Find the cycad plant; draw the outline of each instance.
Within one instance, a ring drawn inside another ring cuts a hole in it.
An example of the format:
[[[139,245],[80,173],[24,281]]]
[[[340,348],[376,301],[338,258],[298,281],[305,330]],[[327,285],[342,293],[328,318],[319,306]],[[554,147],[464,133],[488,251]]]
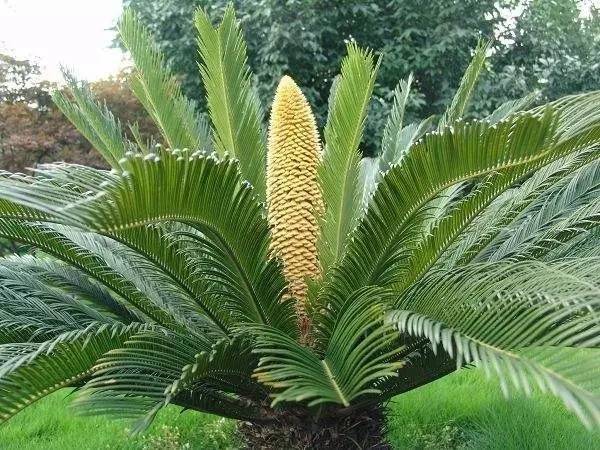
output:
[[[379,63],[372,53],[351,44],[333,85],[328,118],[321,138],[308,103],[290,76],[282,78],[272,103],[268,133],[263,130],[263,115],[246,62],[246,49],[232,9],[228,9],[217,28],[202,10],[195,16],[209,124],[183,95],[148,33],[131,12],[125,12],[118,30],[136,65],[132,88],[163,134],[157,142],[127,139],[118,120],[93,98],[88,88],[67,73],[68,91],[54,94],[56,104],[105,158],[111,171],[61,163],[39,166],[32,175],[3,173],[0,179],[0,236],[32,246],[32,253],[0,258],[0,419],[4,421],[43,396],[64,387],[77,387],[72,406],[81,412],[132,418],[138,431],[148,425],[159,410],[170,404],[240,420],[240,430],[252,448],[385,448],[385,404],[391,398],[463,368],[480,365],[506,391],[550,390],[589,427],[600,424],[600,233],[600,92],[575,95],[530,110],[531,97],[507,103],[483,120],[463,120],[488,48],[480,44],[451,105],[441,118],[405,125],[403,115],[412,79],[399,82],[378,157],[361,159],[359,147]]]

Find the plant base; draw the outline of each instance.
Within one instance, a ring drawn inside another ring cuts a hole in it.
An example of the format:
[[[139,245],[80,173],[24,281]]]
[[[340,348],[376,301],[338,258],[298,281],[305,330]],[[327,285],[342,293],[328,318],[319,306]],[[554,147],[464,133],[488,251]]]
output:
[[[308,414],[291,411],[281,411],[273,421],[266,423],[241,422],[237,428],[247,449],[255,450],[275,450],[288,449],[292,450],[325,449],[359,449],[388,450],[392,448],[385,442],[386,426],[384,409],[379,407],[357,411],[349,415],[337,414],[333,411],[328,411],[327,415],[317,420]]]

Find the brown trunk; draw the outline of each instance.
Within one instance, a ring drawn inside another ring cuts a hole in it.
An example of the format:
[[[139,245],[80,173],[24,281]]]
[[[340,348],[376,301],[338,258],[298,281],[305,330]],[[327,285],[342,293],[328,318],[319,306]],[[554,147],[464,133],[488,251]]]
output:
[[[241,422],[238,429],[246,448],[254,450],[276,450],[288,449],[292,450],[349,449],[361,449],[388,450],[392,448],[385,442],[386,426],[384,410],[381,406],[357,411],[349,415],[337,414],[333,411],[329,411],[318,420],[304,412],[286,410],[279,413],[274,421],[269,423],[261,423]]]

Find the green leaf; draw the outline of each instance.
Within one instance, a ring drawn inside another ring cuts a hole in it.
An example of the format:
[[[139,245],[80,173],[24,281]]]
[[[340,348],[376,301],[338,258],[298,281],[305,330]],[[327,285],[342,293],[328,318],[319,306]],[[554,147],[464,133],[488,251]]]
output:
[[[349,406],[352,401],[366,395],[379,393],[377,384],[396,375],[396,370],[404,364],[393,359],[401,350],[389,326],[383,324],[385,306],[380,302],[383,292],[378,288],[368,288],[352,294],[336,318],[332,322],[331,335],[322,358],[310,348],[304,347],[275,329],[255,326],[247,328],[253,333],[256,342],[256,352],[261,355],[258,368],[255,374],[258,380],[275,390],[273,405],[283,402],[308,402],[309,407],[325,403],[334,403]]]
[[[119,122],[107,108],[106,105],[100,105],[86,84],[79,83],[71,73],[63,69],[63,75],[67,83],[68,92],[73,97],[73,101],[62,91],[57,90],[53,92],[52,97],[54,102],[63,113],[113,168],[120,170],[118,161],[124,156],[125,152],[134,149],[133,145],[124,136]]]
[[[588,229],[599,226],[600,215],[600,161],[596,160],[560,180],[540,196],[518,215],[474,261],[486,260],[493,261],[503,259],[522,259],[539,258],[553,248]]]
[[[413,80],[413,76],[411,72],[406,80],[401,80],[395,90],[392,107],[386,123],[383,135],[381,147],[381,154],[382,170],[388,170],[392,164],[398,161],[401,157],[403,147],[408,148],[401,145],[402,140],[400,135],[404,127],[404,115]]]
[[[431,116],[418,123],[413,123],[406,126],[399,130],[390,130],[390,135],[395,134],[390,139],[390,147],[387,147],[387,157],[385,153],[374,158],[364,158],[361,160],[360,171],[361,187],[363,194],[363,204],[365,211],[378,185],[385,173],[395,165],[399,165],[413,143],[422,137],[428,132],[435,117]]]
[[[227,6],[220,25],[214,29],[207,13],[199,8],[196,14],[196,22],[199,50],[202,61],[200,68],[207,95],[207,103],[213,127],[214,147],[221,156],[228,155],[239,160],[242,176],[252,184],[259,199],[264,201],[266,186],[265,176],[266,160],[266,143],[262,123],[263,115],[258,97],[252,85],[252,75],[247,65],[246,46],[240,29],[237,24],[233,7]]]
[[[91,375],[93,366],[98,359],[109,350],[119,347],[133,334],[149,326],[136,323],[128,325],[118,324],[112,325],[102,324],[89,326],[85,329],[64,333],[53,339],[40,344],[15,344],[0,345],[0,355],[7,351],[10,357],[0,358],[0,390],[4,393],[0,398],[0,421],[4,422],[30,404],[59,389],[79,383]]]
[[[210,276],[236,294],[224,299],[227,310],[235,310],[235,320],[272,324],[292,334],[296,332],[293,307],[290,301],[280,302],[285,283],[279,262],[269,258],[269,228],[251,189],[241,183],[237,166],[233,161],[217,162],[212,158],[202,156],[197,152],[192,155],[185,151],[173,150],[144,156],[133,156],[122,164],[126,170],[122,175],[104,174],[104,181],[93,186],[85,177],[81,179],[71,172],[71,187],[58,186],[31,180],[27,183],[10,179],[0,180],[3,189],[0,196],[43,210],[56,220],[109,236],[120,235],[127,231],[153,224],[175,221],[195,227],[201,233],[195,238],[218,264],[213,264]],[[71,188],[81,182],[85,187],[85,194],[79,194]],[[48,178],[65,175],[49,171],[44,173]]]
[[[499,377],[504,391],[508,394],[510,386],[529,394],[534,384],[556,395],[588,426],[598,425],[600,421],[600,384],[596,375],[600,369],[599,359],[594,355],[600,345],[600,332],[598,310],[600,303],[600,261],[597,257],[544,264],[533,260],[517,263],[506,261],[468,266],[447,271],[434,271],[403,295],[398,302],[400,311],[392,315],[392,319],[401,331],[414,336],[423,336],[430,340],[435,348],[441,346],[456,362],[457,368],[474,362]]]
[[[348,47],[348,55],[342,63],[341,76],[336,84],[327,124],[324,133],[326,144],[322,162],[318,174],[325,207],[325,211],[321,226],[321,234],[318,246],[321,265],[325,271],[342,258],[346,248],[346,241],[349,234],[355,227],[361,210],[360,206],[362,197],[359,180],[360,145],[366,117],[379,63],[375,67],[373,54],[358,47],[351,43]]]
[[[509,170],[520,170],[545,165],[550,158],[560,156],[568,150],[553,143],[556,116],[548,109],[543,118],[527,115],[516,117],[492,127],[483,122],[468,123],[457,122],[452,129],[448,128],[441,133],[427,135],[414,145],[400,164],[391,169],[380,184],[371,202],[369,209],[353,235],[353,239],[345,258],[329,275],[320,296],[320,304],[340,303],[346,295],[364,286],[375,285],[385,286],[399,281],[398,277],[406,257],[415,240],[421,237],[423,220],[429,215],[426,205],[449,187],[461,182]]]
[[[256,359],[242,339],[224,340],[212,344],[201,336],[172,333],[165,330],[139,332],[127,340],[120,348],[107,352],[93,368],[93,377],[78,393],[74,405],[78,411],[87,414],[106,414],[114,416],[135,419],[134,432],[142,431],[150,424],[160,409],[170,403],[185,405],[193,401],[195,409],[239,419],[257,418],[257,406],[259,401],[264,401],[266,395],[250,377],[256,364]],[[256,399],[242,397],[250,392]]]
[[[525,110],[532,105],[538,96],[538,93],[535,92],[518,99],[508,101],[504,103],[497,108],[486,118],[490,123],[494,124],[517,112]]]
[[[209,130],[205,120],[197,113],[195,104],[183,96],[178,83],[166,66],[164,57],[158,50],[150,34],[131,10],[127,9],[124,13],[119,23],[118,28],[119,35],[124,45],[131,54],[135,67],[135,77],[132,83],[132,90],[160,129],[168,145],[172,148],[188,148],[194,150],[209,151]]]
[[[92,368],[93,376],[77,395],[74,405],[78,411],[85,413],[105,414],[140,420],[134,431],[141,430],[164,404],[163,399],[165,388],[178,377],[184,365],[191,361],[196,353],[208,350],[211,344],[204,338],[196,335],[178,334],[161,329],[143,331],[136,333],[128,338],[122,345],[104,354]]]
[[[462,118],[465,114],[474,91],[479,77],[487,58],[487,52],[491,44],[491,41],[485,42],[479,41],[473,57],[461,80],[459,87],[450,105],[441,118],[438,127],[439,130]]]
[[[183,327],[169,311],[156,303],[143,292],[139,290],[131,280],[126,278],[108,266],[104,260],[92,252],[76,244],[60,233],[49,227],[42,224],[28,223],[7,219],[0,219],[0,236],[15,240],[32,245],[68,263],[94,278],[110,289],[119,294],[124,301],[150,318],[160,324],[178,327]]]

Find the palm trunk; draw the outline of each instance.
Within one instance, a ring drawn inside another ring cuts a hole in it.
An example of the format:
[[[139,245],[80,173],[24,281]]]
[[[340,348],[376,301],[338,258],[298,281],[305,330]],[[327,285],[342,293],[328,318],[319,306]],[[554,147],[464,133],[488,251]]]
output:
[[[362,449],[387,450],[391,448],[385,441],[386,427],[384,408],[380,407],[374,407],[357,411],[350,414],[343,414],[332,411],[318,419],[310,415],[305,411],[284,410],[277,414],[277,418],[267,423],[261,423],[241,422],[238,429],[246,448],[254,450],[288,449],[292,450],[349,449]]]

